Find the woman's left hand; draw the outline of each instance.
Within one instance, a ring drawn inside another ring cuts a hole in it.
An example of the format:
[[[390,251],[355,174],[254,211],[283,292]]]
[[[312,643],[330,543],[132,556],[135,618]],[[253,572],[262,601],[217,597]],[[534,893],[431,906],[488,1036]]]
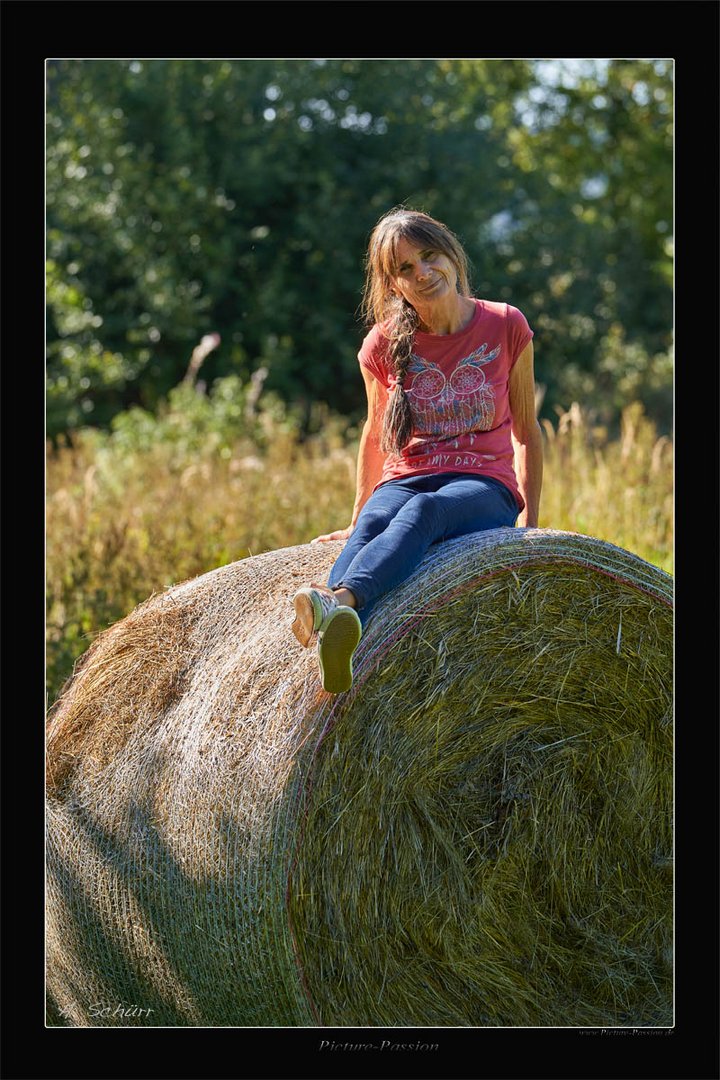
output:
[[[355,528],[352,524],[344,529],[337,530],[329,534],[325,534],[314,538],[309,542],[313,543],[322,543],[335,540],[347,540]]]

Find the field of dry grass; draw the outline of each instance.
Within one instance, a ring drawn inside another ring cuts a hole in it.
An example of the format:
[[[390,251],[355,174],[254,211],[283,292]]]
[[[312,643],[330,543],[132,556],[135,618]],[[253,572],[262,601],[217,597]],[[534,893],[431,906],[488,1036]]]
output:
[[[266,551],[309,541],[313,536],[348,524],[354,498],[356,445],[331,426],[328,434],[301,443],[291,430],[279,426],[261,449],[247,439],[220,448],[211,438],[200,452],[165,440],[138,449],[90,431],[77,436],[71,444],[48,450],[46,485],[47,615],[47,702],[55,700],[76,659],[88,648],[95,636],[155,592],[235,560]],[[611,542],[672,573],[673,447],[668,437],[659,437],[653,425],[634,404],[625,410],[620,437],[610,441],[575,405],[553,423],[544,421],[545,469],[540,526],[583,533]]]

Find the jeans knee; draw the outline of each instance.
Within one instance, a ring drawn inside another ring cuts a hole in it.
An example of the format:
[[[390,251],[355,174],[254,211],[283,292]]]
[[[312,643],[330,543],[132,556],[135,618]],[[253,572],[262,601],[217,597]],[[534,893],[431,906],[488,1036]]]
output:
[[[380,508],[371,508],[363,512],[358,520],[353,535],[357,534],[369,540],[380,534],[387,528],[393,517],[393,514]]]
[[[426,493],[420,492],[404,507],[404,515],[410,523],[430,534],[436,534],[442,527],[442,516],[437,500],[432,493]]]

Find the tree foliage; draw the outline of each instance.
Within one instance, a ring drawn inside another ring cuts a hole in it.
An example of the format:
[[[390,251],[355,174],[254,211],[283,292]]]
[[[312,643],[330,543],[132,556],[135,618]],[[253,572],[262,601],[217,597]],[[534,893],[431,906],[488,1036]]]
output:
[[[630,394],[642,402],[660,427],[670,424],[672,293],[672,64],[665,60],[292,60],[51,60],[47,66],[48,433],[89,424],[103,426],[132,404],[154,411],[183,377],[193,347],[204,333],[219,331],[223,341],[202,372],[208,383],[231,376],[246,382],[258,368],[268,368],[267,390],[309,414],[314,401],[355,418],[364,410],[356,354],[364,331],[357,318],[367,237],[379,215],[401,202],[440,217],[461,237],[472,261],[475,294],[513,303],[524,311],[536,332],[537,378],[546,388],[544,409],[578,400],[606,423],[619,415]]]

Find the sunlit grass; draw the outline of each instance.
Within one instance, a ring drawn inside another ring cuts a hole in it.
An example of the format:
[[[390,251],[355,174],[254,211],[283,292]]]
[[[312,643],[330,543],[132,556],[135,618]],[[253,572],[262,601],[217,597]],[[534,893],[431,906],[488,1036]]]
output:
[[[602,430],[593,429],[577,404],[559,418],[557,425],[543,421],[545,439],[544,478],[540,525],[585,533],[625,548],[668,572],[673,573],[673,444],[667,436],[658,437],[655,427],[643,414],[641,406],[634,404],[624,409],[620,438],[610,442]]]
[[[354,500],[356,444],[346,444],[337,433],[302,443],[289,431],[278,428],[262,453],[249,442],[240,442],[230,450],[187,451],[161,441],[148,450],[133,450],[92,432],[78,435],[73,444],[47,453],[47,691],[51,703],[79,657],[98,633],[125,615],[154,592],[251,554],[307,542],[314,536],[348,524]],[[634,405],[625,411],[621,437],[613,442],[592,428],[576,405],[553,425],[545,421],[545,471],[540,526],[595,535],[672,572],[672,446]]]

